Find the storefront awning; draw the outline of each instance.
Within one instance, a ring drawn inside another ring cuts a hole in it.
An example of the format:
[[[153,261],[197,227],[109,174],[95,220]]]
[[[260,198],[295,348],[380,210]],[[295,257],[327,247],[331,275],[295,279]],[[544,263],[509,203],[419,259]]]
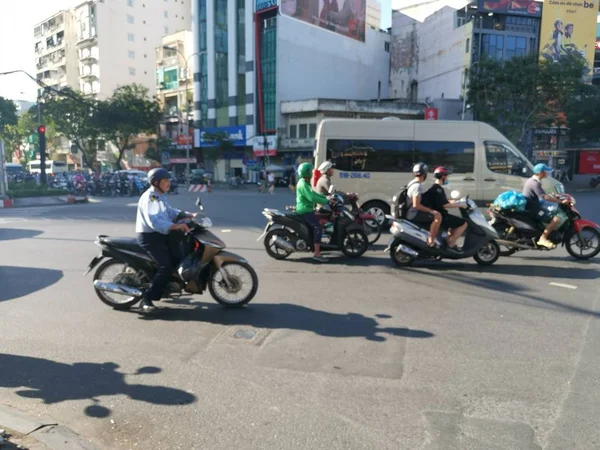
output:
[[[393,10],[396,10],[420,22],[425,21],[430,16],[442,8],[447,6],[455,9],[459,9],[463,8],[472,2],[472,0],[392,0],[391,5]]]

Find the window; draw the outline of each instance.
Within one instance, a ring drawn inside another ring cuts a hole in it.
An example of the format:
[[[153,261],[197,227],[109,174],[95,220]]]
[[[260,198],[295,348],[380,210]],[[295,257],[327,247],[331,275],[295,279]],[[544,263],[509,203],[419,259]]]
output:
[[[127,23],[130,24],[134,24],[134,17],[131,15],[127,15]]]
[[[134,0],[127,0],[127,4],[129,7],[133,7],[134,5]]]
[[[465,49],[465,53],[469,53],[470,47],[470,38],[467,38],[466,41]]]
[[[413,141],[363,140],[345,140],[329,139],[327,142],[327,159],[331,160],[337,170],[346,171],[387,172],[397,172],[410,173],[414,164],[413,159]]]
[[[135,51],[129,50],[128,53],[128,58],[133,59],[135,58]]]
[[[297,125],[290,125],[289,130],[289,138],[294,139],[298,138],[297,137]]]
[[[420,161],[424,162],[432,169],[438,166],[444,166],[452,172],[459,173],[472,173],[474,169],[475,146],[473,142],[415,141],[414,146],[414,162]]]
[[[390,42],[385,42],[384,45],[384,49],[386,52],[390,52]]]
[[[131,76],[135,76],[136,74],[136,69],[131,67],[129,69],[129,75]]]
[[[165,26],[164,29],[164,34],[167,35],[169,34],[169,28]],[[144,40],[146,40],[145,38]]]
[[[524,56],[526,53],[526,47],[527,41],[525,37],[506,36],[506,41],[505,52],[505,58],[508,59],[512,58],[516,56]]]
[[[305,124],[300,124],[299,127],[299,138],[302,139],[306,139],[307,137],[307,125]]]
[[[314,124],[309,124],[309,126],[308,137],[312,139],[316,137],[316,132],[317,124],[312,123]]]
[[[504,36],[496,35],[483,35],[483,53],[487,54],[490,58],[495,59],[501,60],[503,58],[504,40]]]
[[[166,10],[163,11],[164,18],[168,18],[168,11]]]
[[[491,142],[485,142],[486,160],[488,169],[495,173],[525,177],[530,177],[532,173],[527,160],[521,155],[517,153],[507,146],[503,144]]]
[[[135,41],[135,37],[133,33],[128,33],[127,35],[128,41],[132,42]]]

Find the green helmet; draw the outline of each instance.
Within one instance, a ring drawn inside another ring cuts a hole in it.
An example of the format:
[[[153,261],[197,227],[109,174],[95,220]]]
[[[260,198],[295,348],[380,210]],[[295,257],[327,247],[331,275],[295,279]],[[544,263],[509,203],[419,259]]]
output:
[[[305,162],[300,165],[297,172],[300,177],[303,178],[310,178],[312,174],[313,171],[313,167],[311,163]]]

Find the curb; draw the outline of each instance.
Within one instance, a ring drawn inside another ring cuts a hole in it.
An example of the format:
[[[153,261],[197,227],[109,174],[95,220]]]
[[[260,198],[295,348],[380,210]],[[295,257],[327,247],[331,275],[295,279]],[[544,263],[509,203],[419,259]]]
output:
[[[50,418],[44,416],[36,417],[28,415],[17,409],[5,406],[0,406],[0,422],[1,426],[13,430],[37,440],[51,450],[101,450],[68,428],[60,425],[55,421]]]
[[[33,197],[21,198],[10,200],[10,205],[5,207],[29,207],[48,206],[70,204],[89,203],[89,197],[76,197],[72,195],[67,196],[59,197]]]

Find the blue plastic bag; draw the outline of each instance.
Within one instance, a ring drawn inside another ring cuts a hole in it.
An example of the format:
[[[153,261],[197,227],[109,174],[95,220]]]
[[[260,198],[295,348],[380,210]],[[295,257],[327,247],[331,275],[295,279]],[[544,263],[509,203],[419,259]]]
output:
[[[558,216],[559,222],[559,228],[564,224],[568,217],[565,211],[561,208],[559,204],[553,202],[549,202],[545,200],[540,200],[540,210],[544,212],[543,217],[543,222],[548,223],[556,216]]]
[[[513,190],[514,191],[507,191],[501,194],[494,200],[493,205],[501,209],[506,210],[525,211],[527,203],[526,197],[522,194],[518,192]]]

